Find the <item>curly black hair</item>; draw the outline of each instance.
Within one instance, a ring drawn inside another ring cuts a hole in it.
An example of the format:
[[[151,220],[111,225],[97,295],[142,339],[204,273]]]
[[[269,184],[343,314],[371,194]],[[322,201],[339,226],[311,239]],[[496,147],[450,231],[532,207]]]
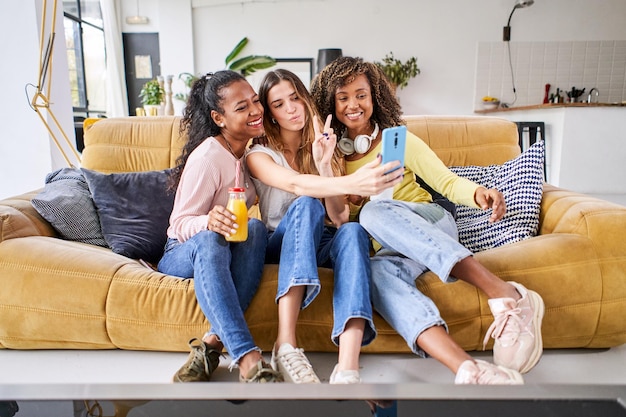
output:
[[[402,112],[392,87],[385,74],[376,64],[364,61],[361,57],[341,57],[329,63],[313,80],[311,86],[311,92],[319,113],[323,116],[333,114],[332,126],[339,138],[347,128],[335,116],[335,96],[337,89],[351,83],[358,75],[366,75],[372,91],[373,113],[371,120],[372,126],[375,121],[381,129],[405,124],[401,116]]]
[[[207,138],[218,135],[221,131],[220,127],[216,124],[211,116],[211,110],[223,114],[221,91],[236,81],[246,81],[242,74],[229,70],[224,70],[213,73],[208,73],[195,81],[192,85],[180,125],[179,132],[181,136],[187,135],[187,140],[180,155],[176,161],[176,166],[172,169],[169,181],[169,190],[176,190],[189,155]]]

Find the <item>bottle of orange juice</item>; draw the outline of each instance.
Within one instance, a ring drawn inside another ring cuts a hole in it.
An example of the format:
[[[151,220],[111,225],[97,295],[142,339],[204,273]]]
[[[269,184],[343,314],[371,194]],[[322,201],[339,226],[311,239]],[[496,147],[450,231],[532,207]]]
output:
[[[245,188],[241,187],[229,188],[229,197],[227,205],[227,209],[237,217],[236,222],[238,226],[235,233],[226,238],[227,241],[239,242],[247,240],[248,234],[248,212],[246,203]]]

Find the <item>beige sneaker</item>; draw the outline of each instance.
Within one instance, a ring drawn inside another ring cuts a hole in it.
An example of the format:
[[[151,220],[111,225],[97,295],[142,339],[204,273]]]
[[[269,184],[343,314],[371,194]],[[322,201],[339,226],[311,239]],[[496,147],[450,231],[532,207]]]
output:
[[[338,371],[338,363],[334,368],[332,373],[330,377],[329,384],[360,384],[361,382],[359,371],[354,370],[350,370]]]
[[[275,345],[272,351],[271,366],[282,374],[286,382],[301,384],[304,383],[321,383],[308,359],[304,354],[303,349],[294,347],[288,343],[282,343],[277,351]]]
[[[499,385],[519,385],[524,383],[522,375],[519,372],[499,366],[480,360],[473,361],[467,360],[462,363],[457,372],[455,379],[455,384]]]
[[[495,339],[493,350],[495,364],[524,373],[527,372],[535,366],[541,357],[543,349],[542,341],[541,326],[545,308],[542,298],[535,292],[527,289],[522,285],[514,282],[510,282],[523,297],[517,301],[511,298],[500,298],[487,300],[495,320],[486,332],[483,348],[491,336]]]
[[[188,342],[191,350],[187,361],[177,372],[173,378],[173,382],[205,382],[210,380],[212,374],[219,364],[221,353],[211,347],[201,340],[194,338]]]

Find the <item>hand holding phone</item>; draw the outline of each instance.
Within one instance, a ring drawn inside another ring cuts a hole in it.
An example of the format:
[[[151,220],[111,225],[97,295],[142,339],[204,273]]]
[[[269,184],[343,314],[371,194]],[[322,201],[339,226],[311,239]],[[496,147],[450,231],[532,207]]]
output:
[[[398,160],[401,164],[400,167],[404,167],[404,161],[407,127],[402,125],[384,129],[382,133],[382,164],[389,162]]]
[[[402,125],[384,129],[382,133],[382,149],[381,153],[383,165],[389,162],[400,161],[400,165],[387,173],[392,172],[398,169],[403,169],[405,152],[406,137],[407,127]],[[393,199],[393,187],[392,187],[385,190],[379,194],[369,198],[373,200],[380,199]]]

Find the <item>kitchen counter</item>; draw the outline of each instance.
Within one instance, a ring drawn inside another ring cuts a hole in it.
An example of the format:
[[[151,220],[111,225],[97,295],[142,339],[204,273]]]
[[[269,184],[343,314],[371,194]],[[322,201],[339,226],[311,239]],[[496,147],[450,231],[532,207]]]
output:
[[[626,103],[615,104],[605,103],[559,103],[475,111],[490,116],[503,118],[516,122],[536,122],[540,121],[545,123],[547,182],[554,185],[574,191],[590,194],[626,196],[626,164]]]
[[[622,107],[626,106],[626,101],[621,103],[550,103],[506,108],[502,107],[491,109],[480,109],[473,111],[476,113],[486,114],[487,113],[504,112],[513,111],[536,110],[555,108],[582,108],[589,107],[587,108],[610,107]]]

